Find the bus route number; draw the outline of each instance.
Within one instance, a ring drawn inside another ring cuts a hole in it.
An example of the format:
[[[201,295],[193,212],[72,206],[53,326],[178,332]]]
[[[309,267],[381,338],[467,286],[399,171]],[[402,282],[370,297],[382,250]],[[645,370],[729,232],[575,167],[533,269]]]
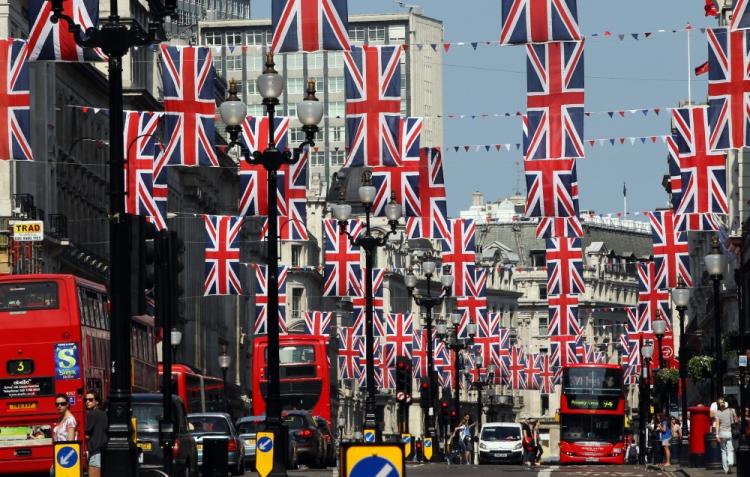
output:
[[[19,359],[17,360],[9,360],[7,363],[6,370],[9,375],[21,375],[32,374],[34,370],[34,364],[33,360],[29,359]]]

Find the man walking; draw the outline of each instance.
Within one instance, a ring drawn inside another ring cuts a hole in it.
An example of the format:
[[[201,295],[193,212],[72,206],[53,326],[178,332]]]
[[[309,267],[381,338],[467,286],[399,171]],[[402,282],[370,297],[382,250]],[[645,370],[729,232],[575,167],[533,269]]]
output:
[[[100,398],[98,393],[94,391],[90,391],[85,394],[86,417],[85,420],[86,424],[85,428],[86,446],[88,457],[89,477],[101,477],[101,453],[107,441],[106,430],[108,426],[108,419],[106,413],[100,408]]]

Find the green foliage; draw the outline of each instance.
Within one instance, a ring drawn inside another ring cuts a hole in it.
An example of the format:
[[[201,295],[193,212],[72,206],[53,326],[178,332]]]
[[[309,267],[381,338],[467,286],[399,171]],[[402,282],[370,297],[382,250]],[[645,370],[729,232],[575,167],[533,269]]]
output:
[[[687,375],[693,381],[701,381],[709,378],[713,372],[714,362],[714,358],[706,355],[699,355],[691,358],[688,363]]]
[[[657,371],[655,375],[655,383],[656,387],[662,390],[667,391],[677,389],[678,382],[679,378],[679,370],[672,368],[665,368]]]

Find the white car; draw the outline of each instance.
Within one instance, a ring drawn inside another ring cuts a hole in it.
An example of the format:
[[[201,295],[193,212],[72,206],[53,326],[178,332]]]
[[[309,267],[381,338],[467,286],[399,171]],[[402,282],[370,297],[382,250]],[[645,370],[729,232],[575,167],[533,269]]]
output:
[[[514,423],[488,423],[483,425],[479,439],[479,464],[492,463],[523,463],[522,428],[520,424]]]

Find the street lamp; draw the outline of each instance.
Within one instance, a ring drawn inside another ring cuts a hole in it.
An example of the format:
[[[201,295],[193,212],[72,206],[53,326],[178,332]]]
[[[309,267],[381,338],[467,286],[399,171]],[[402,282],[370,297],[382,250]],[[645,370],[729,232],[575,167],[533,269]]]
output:
[[[712,253],[705,256],[705,267],[713,282],[714,300],[714,350],[715,354],[714,371],[714,381],[716,381],[712,395],[715,402],[721,393],[721,386],[723,382],[722,370],[721,333],[721,314],[720,291],[720,283],[723,277],[722,274],[725,268],[725,259],[719,248],[719,240],[717,235],[712,235]]]
[[[680,278],[678,282],[678,286],[671,291],[672,300],[678,312],[680,329],[679,360],[681,387],[681,417],[683,433],[683,452],[680,456],[687,455],[687,451],[685,445],[686,437],[689,433],[689,428],[687,414],[687,384],[686,380],[687,374],[687,356],[685,332],[685,312],[689,303],[690,297],[690,289],[686,287],[684,281]]]
[[[362,183],[358,191],[359,198],[365,210],[365,230],[355,238],[348,231],[348,221],[352,211],[352,206],[344,202],[332,206],[333,214],[338,221],[340,234],[346,235],[353,246],[361,247],[365,252],[365,290],[366,294],[365,321],[366,382],[367,396],[365,402],[365,419],[364,428],[373,430],[378,441],[381,437],[381,430],[376,418],[375,387],[374,371],[373,306],[373,285],[372,281],[373,253],[379,247],[384,247],[387,243],[389,236],[395,234],[401,215],[401,206],[392,199],[385,207],[385,212],[390,229],[385,234],[378,237],[373,236],[370,222],[372,205],[376,194],[376,189],[370,182],[371,175],[370,171],[364,171],[362,178]]]
[[[494,406],[495,402],[496,392],[494,387],[490,387],[487,391],[488,403],[488,419],[491,423],[497,420],[495,416]]]
[[[662,369],[664,368],[663,355],[662,345],[662,341],[667,329],[667,325],[666,321],[660,318],[658,318],[652,322],[652,328],[655,335],[657,339],[658,352],[659,368]]]
[[[223,391],[224,407],[225,411],[229,413],[228,399],[227,394],[227,371],[231,364],[231,357],[224,351],[218,357],[218,362],[220,369],[221,367],[223,382]]]
[[[435,391],[435,381],[433,359],[432,327],[433,323],[432,312],[434,307],[439,306],[449,294],[455,277],[447,273],[441,276],[442,293],[434,297],[431,291],[432,277],[436,270],[436,263],[429,254],[422,263],[422,270],[426,279],[426,295],[414,292],[417,285],[417,278],[410,269],[405,277],[405,282],[410,297],[412,297],[417,305],[425,308],[425,316],[427,332],[427,362],[428,396],[429,407],[426,424],[428,437],[435,437],[435,417],[434,413]]]
[[[491,385],[494,381],[495,369],[495,365],[491,363],[487,368],[486,379],[482,380],[481,372],[483,364],[483,358],[481,354],[477,354],[474,359],[475,363],[476,376],[476,380],[472,383],[477,391],[477,416],[476,435],[478,436],[481,431],[482,423],[483,406],[482,391],[485,386]]]
[[[172,354],[173,360],[176,360],[176,355],[177,349],[181,343],[182,337],[182,333],[179,329],[173,328],[170,332],[170,337],[172,350]]]
[[[652,344],[648,343],[641,346],[642,369],[640,383],[640,389],[639,398],[640,410],[639,414],[640,454],[641,463],[646,463],[646,427],[649,415],[650,405],[650,374],[649,369],[654,350]]]
[[[454,401],[454,426],[460,418],[460,397],[459,374],[459,354],[473,344],[473,339],[477,331],[475,323],[468,323],[467,328],[468,338],[459,338],[459,325],[462,317],[462,313],[450,313],[451,328],[449,331],[444,324],[439,324],[438,333],[442,340],[450,350],[454,352],[454,368],[453,373],[455,382],[453,399]]]
[[[267,171],[268,234],[267,249],[268,316],[275,317],[279,314],[278,279],[278,241],[277,172],[285,165],[290,165],[298,162],[306,147],[314,147],[314,138],[323,115],[323,104],[315,97],[315,81],[309,81],[305,98],[297,105],[297,115],[306,139],[291,151],[280,151],[275,142],[273,122],[276,108],[283,89],[283,79],[274,68],[273,54],[267,54],[264,72],[257,78],[256,84],[266,110],[269,125],[268,130],[268,147],[263,151],[254,151],[251,155],[248,150],[240,147],[245,161],[252,165],[262,165]],[[278,319],[269,319],[267,325],[267,356],[268,378],[266,402],[266,430],[274,433],[277,448],[285,450],[288,437],[281,418],[279,338]],[[227,149],[240,145],[239,140],[243,122],[247,113],[247,107],[238,97],[235,81],[231,81],[227,99],[219,106],[219,113],[229,135],[230,142]],[[272,477],[287,476],[286,452],[274,452]]]

